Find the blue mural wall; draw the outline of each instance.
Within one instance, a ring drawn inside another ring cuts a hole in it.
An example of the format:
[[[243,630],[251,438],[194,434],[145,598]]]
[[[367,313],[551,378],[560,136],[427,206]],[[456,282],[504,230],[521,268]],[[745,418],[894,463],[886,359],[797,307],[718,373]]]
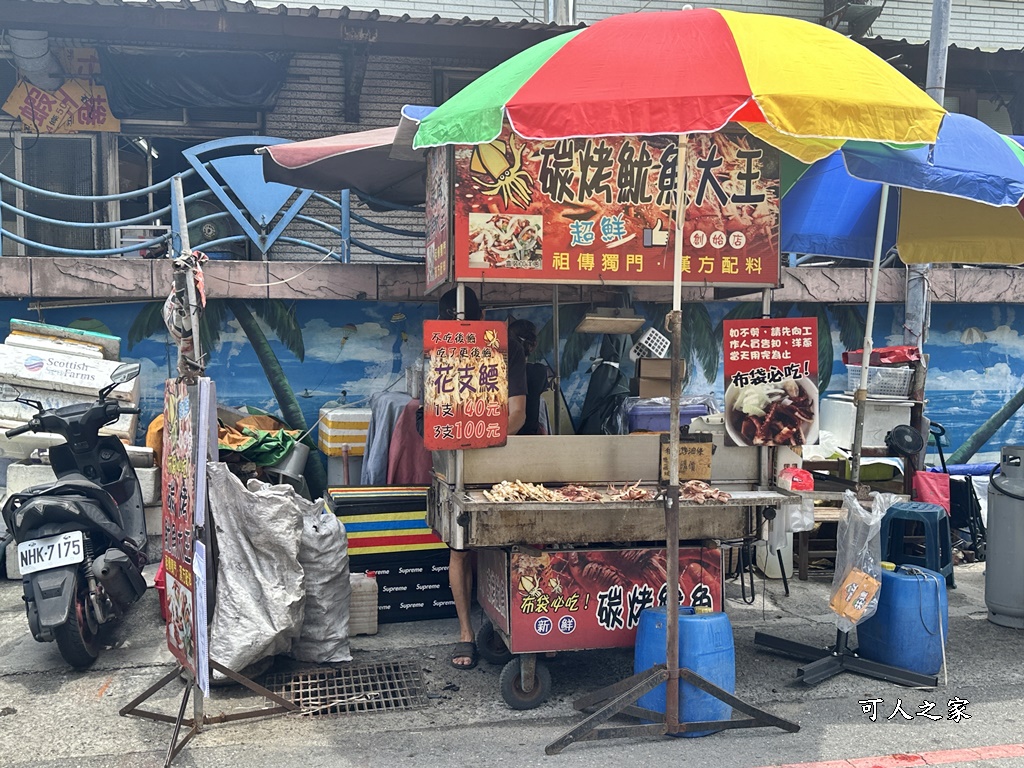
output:
[[[301,363],[268,332],[268,337],[300,402],[309,425],[313,426],[324,403],[344,397],[349,404],[359,403],[377,391],[405,389],[404,369],[421,355],[421,322],[436,315],[435,305],[416,303],[334,302],[297,302],[295,318],[302,332],[306,357]],[[934,305],[927,349],[932,357],[927,389],[929,417],[947,427],[951,448],[955,448],[1024,384],[1024,310],[1014,305]],[[274,412],[278,410],[258,359],[237,322],[229,314],[207,371],[216,381],[220,403],[233,406],[254,405]],[[101,330],[127,339],[128,331],[143,306],[139,303],[32,311],[24,301],[0,301],[0,318],[11,317]],[[140,430],[162,409],[163,381],[175,373],[176,351],[163,332],[129,347],[124,342],[122,358],[142,362],[142,414]],[[565,372],[563,388],[572,413],[577,416],[586,394],[589,367],[598,350],[596,341],[574,372]],[[876,316],[874,345],[902,344],[903,307],[879,306]],[[1024,442],[1024,414],[1012,418],[984,448],[996,452],[1003,443]],[[722,366],[712,381],[695,371],[688,388],[691,394],[711,393],[722,399]],[[829,391],[841,391],[847,382],[838,331],[832,330],[836,358]],[[550,309],[532,307],[516,313],[542,326],[550,319]],[[731,308],[728,304],[708,305],[712,320],[716,322]],[[632,376],[631,364],[625,363],[623,372]]]

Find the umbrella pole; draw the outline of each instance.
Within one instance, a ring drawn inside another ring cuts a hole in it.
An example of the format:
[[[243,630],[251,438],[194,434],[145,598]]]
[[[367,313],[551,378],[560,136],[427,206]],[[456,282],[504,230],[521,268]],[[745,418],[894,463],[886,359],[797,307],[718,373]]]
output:
[[[864,426],[869,368],[872,346],[873,325],[878,284],[880,263],[889,191],[889,184],[882,184],[875,240],[865,328],[865,337],[863,345],[860,380],[855,396],[855,425],[851,471],[851,479],[855,486],[860,483],[861,455]]]
[[[668,674],[666,690],[665,729],[668,734],[679,733],[679,671],[678,622],[679,602],[678,595],[679,573],[679,499],[680,401],[681,379],[680,359],[681,345],[681,316],[682,288],[681,277],[685,215],[686,135],[681,133],[678,138],[676,193],[676,228],[674,240],[672,310],[669,320],[671,342],[670,387],[669,484],[665,510],[667,575],[666,598],[666,667]]]
[[[561,434],[560,427],[561,394],[560,363],[560,313],[559,290],[558,284],[554,284],[552,298],[552,325],[553,347],[554,376],[553,387],[554,392],[553,403],[553,433],[557,435]]]
[[[680,488],[679,481],[681,370],[682,283],[683,233],[685,217],[685,164],[686,134],[680,134],[678,139],[673,274],[673,307],[667,319],[671,340],[670,418],[668,487],[665,499],[666,547],[666,662],[574,701],[575,709],[583,711],[599,707],[579,724],[547,746],[544,752],[549,755],[559,754],[564,748],[578,741],[621,737],[635,734],[660,735],[686,733],[706,729],[707,723],[679,722],[679,692],[680,680],[728,704],[750,718],[720,721],[724,727],[778,727],[789,732],[799,731],[799,725],[774,716],[747,703],[688,669],[679,669],[679,542]],[[631,714],[637,700],[662,684],[666,686],[664,722],[647,725],[601,727],[617,714]]]

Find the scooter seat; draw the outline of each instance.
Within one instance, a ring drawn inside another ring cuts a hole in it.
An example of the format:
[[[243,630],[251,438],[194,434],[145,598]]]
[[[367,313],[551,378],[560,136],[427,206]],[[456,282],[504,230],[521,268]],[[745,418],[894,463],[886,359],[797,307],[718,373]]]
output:
[[[118,506],[111,495],[99,485],[80,474],[68,474],[53,482],[30,487],[12,496],[16,496],[24,500],[46,496],[63,496],[80,495],[98,504],[107,517],[122,533],[122,538],[127,536],[121,513]]]

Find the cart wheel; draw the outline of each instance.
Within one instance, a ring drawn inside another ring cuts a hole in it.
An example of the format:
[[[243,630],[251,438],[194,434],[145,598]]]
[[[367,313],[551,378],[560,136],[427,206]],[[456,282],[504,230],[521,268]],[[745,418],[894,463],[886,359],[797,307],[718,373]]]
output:
[[[514,658],[504,641],[494,629],[490,621],[484,621],[478,630],[476,636],[476,643],[480,656],[488,662],[497,665],[504,665]]]
[[[518,710],[527,710],[535,708],[545,702],[550,695],[552,687],[551,675],[546,665],[539,661],[536,662],[534,684],[532,690],[528,693],[522,690],[520,659],[512,658],[501,671],[499,684],[501,693],[504,700],[511,708]]]

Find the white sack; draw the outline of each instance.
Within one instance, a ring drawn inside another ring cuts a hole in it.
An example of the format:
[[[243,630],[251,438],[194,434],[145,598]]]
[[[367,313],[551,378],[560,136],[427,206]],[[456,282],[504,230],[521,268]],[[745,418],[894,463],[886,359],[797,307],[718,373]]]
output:
[[[299,559],[305,574],[306,600],[301,635],[293,644],[290,655],[301,661],[320,663],[352,661],[349,646],[349,614],[351,590],[346,534],[343,526],[322,500],[317,500],[304,516]]]
[[[222,462],[210,462],[207,468],[211,517],[215,527],[218,558],[215,607],[209,638],[210,658],[238,672],[265,658],[288,652],[302,625],[304,596],[303,570],[299,562],[300,541],[302,534],[304,505],[309,505],[289,487],[259,484],[259,488],[247,490]]]

